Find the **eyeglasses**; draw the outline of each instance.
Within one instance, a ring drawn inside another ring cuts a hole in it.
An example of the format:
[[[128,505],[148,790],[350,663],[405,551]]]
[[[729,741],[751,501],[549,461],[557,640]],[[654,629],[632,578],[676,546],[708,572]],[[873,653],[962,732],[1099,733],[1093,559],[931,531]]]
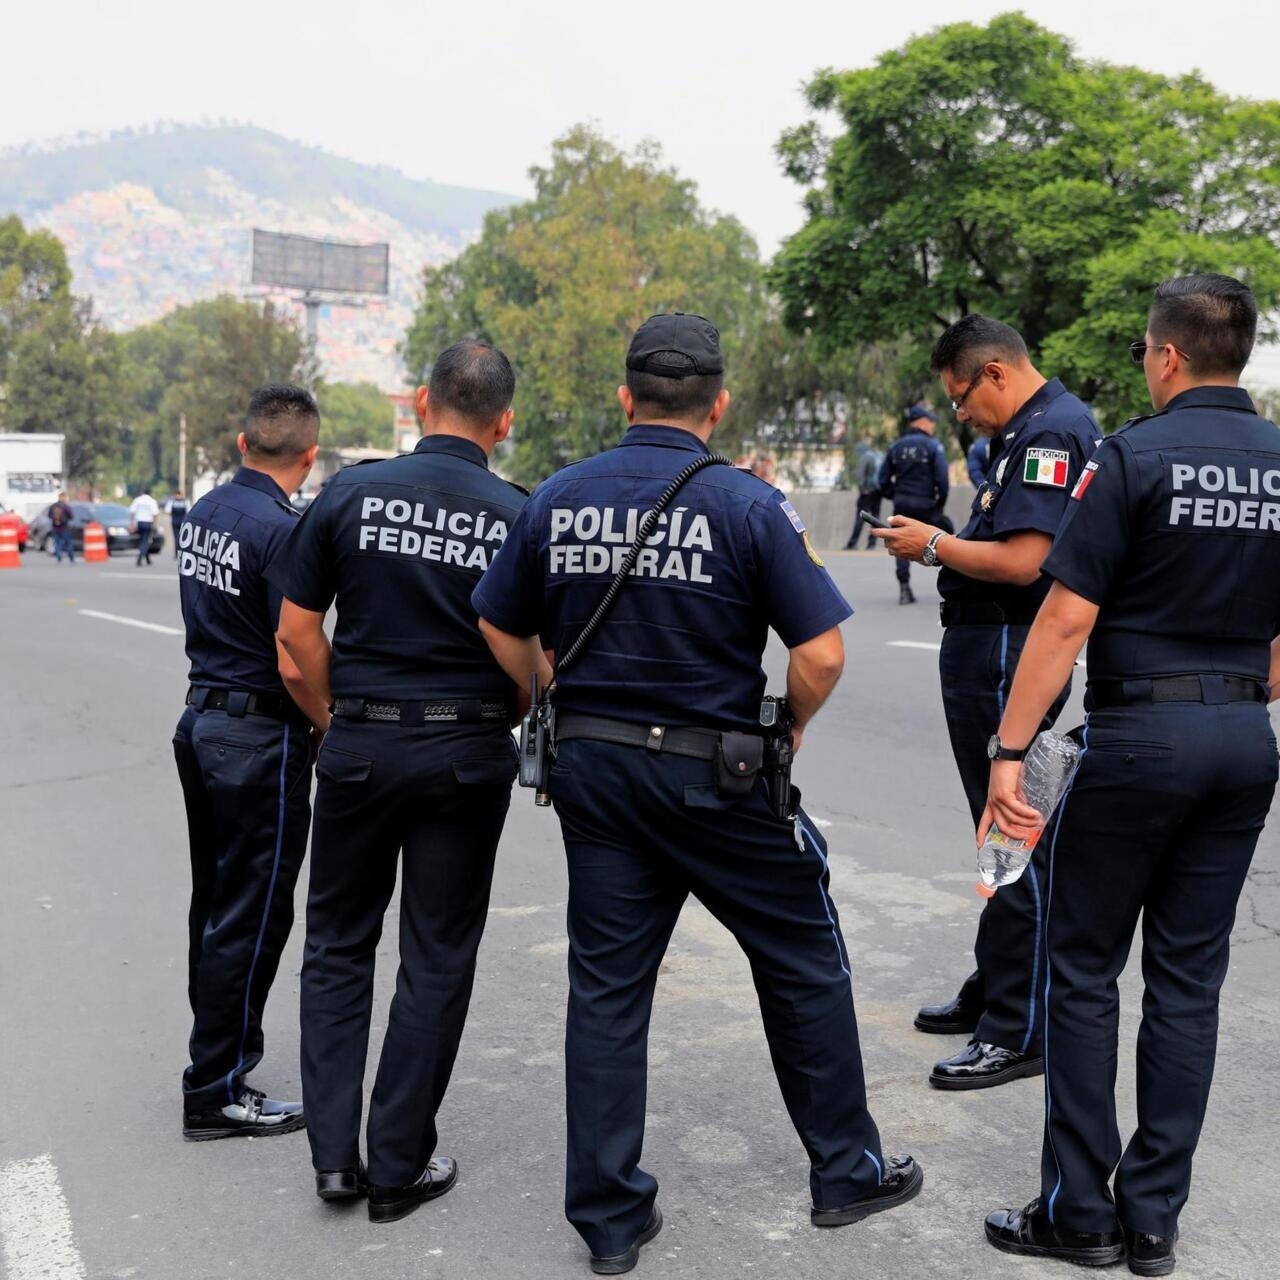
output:
[[[1147,344],[1141,341],[1136,341],[1128,344],[1128,349],[1132,361],[1135,365],[1142,366],[1147,350],[1162,350],[1166,348],[1174,349],[1184,361],[1191,362],[1191,357],[1172,343],[1152,344]]]
[[[961,411],[966,401],[972,392],[981,381],[984,376],[986,371],[984,366],[970,382],[968,386],[958,399],[955,399],[950,402],[952,411],[957,413]]]

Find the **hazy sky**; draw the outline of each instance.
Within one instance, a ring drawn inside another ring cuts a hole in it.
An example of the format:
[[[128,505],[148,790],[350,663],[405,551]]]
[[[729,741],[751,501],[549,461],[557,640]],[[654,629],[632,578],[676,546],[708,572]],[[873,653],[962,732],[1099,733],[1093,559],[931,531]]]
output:
[[[712,0],[672,6],[560,0],[549,3],[377,0],[283,4],[276,0],[226,0],[216,5],[182,5],[166,0],[10,0],[4,14],[5,71],[0,81],[0,147],[166,119],[187,122],[227,118],[250,122],[362,161],[392,164],[413,176],[522,194],[528,192],[527,168],[545,159],[550,141],[576,121],[591,120],[624,146],[653,137],[682,174],[698,182],[705,203],[736,215],[755,233],[765,254],[800,224],[799,189],[781,176],[772,151],[780,132],[806,117],[800,87],[819,66],[860,67],[913,34],[960,18],[983,23],[1012,4],[915,0],[908,4],[795,0],[768,5]],[[1071,37],[1084,55],[1171,73],[1198,68],[1223,90],[1246,97],[1280,97],[1278,0],[1078,0],[1068,4],[1030,0],[1020,8],[1042,24]]]

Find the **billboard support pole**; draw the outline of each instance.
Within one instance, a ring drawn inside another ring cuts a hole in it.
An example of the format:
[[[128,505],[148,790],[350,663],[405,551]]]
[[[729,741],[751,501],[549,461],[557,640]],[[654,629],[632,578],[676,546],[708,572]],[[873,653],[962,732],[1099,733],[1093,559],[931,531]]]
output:
[[[313,348],[317,344],[319,331],[318,326],[319,314],[322,303],[322,299],[309,292],[304,295],[303,302],[305,308],[307,337]]]

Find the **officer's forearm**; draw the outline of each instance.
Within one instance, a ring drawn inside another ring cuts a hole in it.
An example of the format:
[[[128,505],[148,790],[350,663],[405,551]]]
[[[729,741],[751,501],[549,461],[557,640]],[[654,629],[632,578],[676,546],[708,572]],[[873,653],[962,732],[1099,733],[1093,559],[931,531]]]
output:
[[[1270,696],[1269,701],[1275,701],[1280,695],[1280,637],[1276,637],[1271,644],[1271,651],[1268,683],[1270,687]]]
[[[322,733],[327,732],[331,718],[328,700],[315,691],[302,674],[277,636],[278,669],[289,696],[312,724]]]
[[[1056,582],[1035,619],[1020,658],[1009,699],[999,729],[1002,743],[1017,749],[1028,745],[1038,731],[1047,710],[1066,684],[1081,648],[1092,631],[1099,608]]]
[[[940,539],[935,549],[941,564],[975,580],[1024,586],[1035,582],[1052,545],[1051,536],[1037,531],[1021,531],[1004,540],[980,541],[949,537]]]
[[[798,730],[802,731],[824,703],[842,674],[844,662],[843,641],[838,627],[832,629],[790,650],[790,659],[787,675],[787,698]]]
[[[326,709],[333,703],[330,680],[331,646],[323,628],[323,614],[306,610],[286,599],[283,604],[276,637],[295,665],[302,678]]]
[[[496,661],[513,681],[522,695],[527,699],[531,675],[537,674],[539,690],[545,689],[551,681],[552,671],[537,636],[519,637],[506,633],[480,617],[478,626]]]

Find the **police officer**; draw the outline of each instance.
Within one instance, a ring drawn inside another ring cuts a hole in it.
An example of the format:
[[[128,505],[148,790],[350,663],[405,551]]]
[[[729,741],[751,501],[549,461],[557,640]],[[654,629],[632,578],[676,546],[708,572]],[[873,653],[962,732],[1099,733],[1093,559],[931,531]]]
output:
[[[710,465],[687,480],[649,539],[598,634],[555,685],[558,742],[550,789],[564,834],[569,870],[570,995],[566,1039],[568,1138],[566,1215],[586,1241],[596,1273],[627,1272],[662,1225],[654,1176],[640,1168],[645,1115],[647,1033],[658,969],[683,903],[691,892],[729,929],[751,959],[769,1044],[787,1107],[811,1158],[812,1221],[820,1227],[847,1224],[916,1196],[924,1174],[909,1157],[886,1157],[867,1107],[848,960],[830,893],[825,841],[803,811],[792,821],[774,816],[762,778],[735,773],[759,743],[763,647],[771,625],[791,651],[787,688],[796,720],[795,745],[838,679],[844,659],[839,623],[852,613],[813,551],[800,516],[778,491],[748,473]],[[485,634],[507,672],[523,687],[532,671],[549,676],[541,645],[563,654],[598,604],[645,512],[680,472],[708,453],[707,440],[729,404],[718,332],[700,315],[652,316],[633,336],[619,399],[630,426],[619,447],[566,468],[540,486],[473,597]]]
[[[170,520],[170,530],[174,545],[174,554],[176,559],[179,553],[179,540],[182,523],[186,519],[190,504],[182,490],[176,490],[166,504],[166,512]]]
[[[1145,336],[1129,349],[1142,364],[1155,413],[1130,423],[1103,444],[1085,470],[1043,569],[1055,582],[1034,627],[998,735],[1008,761],[994,763],[980,836],[992,819],[1014,836],[1037,818],[1018,797],[1018,759],[1086,638],[1089,642],[1082,756],[1050,839],[1046,935],[1046,1118],[1039,1199],[987,1217],[987,1237],[997,1248],[1100,1265],[1127,1255],[1132,1272],[1168,1275],[1213,1073],[1219,1001],[1237,902],[1276,787],[1278,750],[1266,703],[1280,685],[1280,436],[1236,383],[1253,347],[1257,312],[1251,291],[1228,276],[1195,275],[1167,281],[1156,289]],[[1118,982],[1142,914],[1143,1015],[1137,1045],[1137,1129],[1122,1150],[1113,1094],[1118,1030]]]
[[[945,629],[939,664],[942,697],[951,746],[975,826],[985,804],[989,741],[996,727],[1033,618],[1051,584],[1039,573],[1073,486],[1102,434],[1088,408],[1056,379],[1047,380],[1034,368],[1018,331],[992,318],[972,313],[945,331],[935,346],[931,361],[959,417],[992,444],[989,477],[977,491],[968,523],[956,537],[922,523],[896,520],[884,539],[897,554],[940,568],[941,619]],[[965,1050],[934,1065],[929,1082],[941,1089],[973,1089],[997,1085],[1042,1072],[1041,1022],[1035,997],[1043,910],[1044,848],[1038,847],[1028,872],[988,900],[980,917],[975,948],[977,968],[950,1003],[920,1008],[914,1025],[924,1032],[974,1034]],[[1067,674],[1040,727],[1053,724],[1071,688]]]
[[[263,1056],[262,1012],[293,922],[293,890],[305,853],[309,825],[312,751],[309,729],[323,730],[329,719],[325,703],[308,690],[274,636],[282,598],[264,578],[264,568],[285,542],[298,518],[286,498],[309,472],[316,456],[319,416],[313,396],[299,387],[267,385],[253,394],[237,443],[244,462],[233,477],[197,502],[180,530],[180,595],[190,667],[190,690],[173,742],[187,813],[192,874],[189,932],[188,993],[194,1017],[184,1087],[184,1136],[196,1140],[283,1133],[302,1127],[303,1113],[299,1103],[273,1101],[245,1082]]]
[[[949,491],[949,479],[945,449],[934,436],[937,414],[924,403],[916,403],[904,411],[905,427],[903,434],[889,447],[880,469],[877,486],[882,496],[893,499],[894,514],[948,529],[952,528],[943,511]],[[910,583],[910,559],[900,556],[895,559],[895,572],[900,585],[899,604],[908,604],[916,602]]]
[[[413,453],[340,470],[308,509],[272,576],[286,595],[279,637],[311,685],[333,707],[334,719],[320,755],[301,996],[302,1072],[317,1193],[323,1199],[355,1198],[367,1188],[358,1148],[376,949],[401,863],[400,967],[371,1102],[367,1129],[369,1217],[381,1223],[399,1218],[452,1188],[458,1172],[453,1159],[437,1154],[436,1112],[444,1096],[466,1018],[498,844],[517,766],[509,728],[516,711],[512,690],[478,631],[469,596],[523,504],[522,492],[489,472],[489,457],[511,428],[514,375],[505,354],[483,342],[465,342],[441,353],[416,401],[425,432]],[[323,628],[325,613],[337,598],[332,650]]]
[[[966,455],[966,467],[971,483],[976,490],[986,482],[990,464],[990,438],[980,434],[970,447]]]
[[[863,527],[862,513],[879,518],[883,496],[877,487],[880,467],[884,460],[884,454],[873,446],[870,441],[863,439],[857,447],[857,460],[855,468],[855,480],[859,488],[854,522],[844,550],[856,550]],[[868,526],[866,548],[870,549],[875,545]]]

